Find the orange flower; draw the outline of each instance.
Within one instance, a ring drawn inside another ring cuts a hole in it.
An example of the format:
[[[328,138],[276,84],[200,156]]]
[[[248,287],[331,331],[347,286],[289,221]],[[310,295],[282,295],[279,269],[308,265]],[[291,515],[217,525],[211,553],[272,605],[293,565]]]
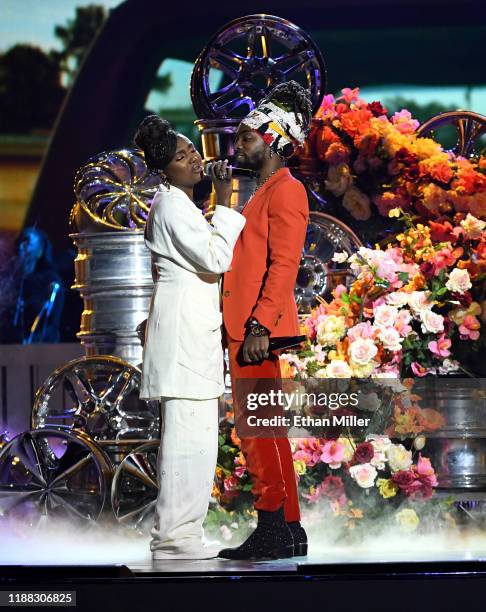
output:
[[[296,368],[289,363],[289,362],[284,359],[280,359],[279,364],[280,362],[281,377],[284,378],[294,378],[294,377],[296,373]]]
[[[352,137],[359,133],[364,133],[368,125],[369,120],[372,118],[372,113],[366,108],[360,108],[360,109],[347,112],[341,116],[341,121],[343,129]]]
[[[231,440],[234,445],[240,447],[241,443],[241,441],[239,437],[237,436],[235,427],[233,427],[231,431]]]

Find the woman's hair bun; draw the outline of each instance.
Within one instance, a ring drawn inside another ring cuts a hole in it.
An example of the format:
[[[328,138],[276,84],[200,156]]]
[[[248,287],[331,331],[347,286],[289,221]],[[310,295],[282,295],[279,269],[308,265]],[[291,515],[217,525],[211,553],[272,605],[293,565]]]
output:
[[[135,145],[143,151],[147,167],[152,171],[164,170],[164,169],[174,156],[176,150],[177,140],[177,133],[169,122],[157,115],[153,114],[146,117],[142,120],[137,129],[134,139]]]

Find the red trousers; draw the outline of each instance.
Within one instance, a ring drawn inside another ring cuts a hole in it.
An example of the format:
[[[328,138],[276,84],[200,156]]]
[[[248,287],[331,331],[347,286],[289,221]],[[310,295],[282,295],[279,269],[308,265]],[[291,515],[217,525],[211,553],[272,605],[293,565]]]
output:
[[[249,438],[241,438],[241,449],[245,457],[248,471],[253,481],[252,492],[255,498],[254,507],[259,510],[274,511],[284,505],[285,520],[289,522],[300,521],[300,516],[296,478],[290,444],[288,438]],[[280,378],[280,368],[278,358],[265,359],[261,364],[248,364],[243,366],[238,363],[236,357],[243,343],[227,337],[231,381],[241,378],[253,379],[264,378]],[[236,411],[236,405],[235,386],[233,383],[233,400]]]

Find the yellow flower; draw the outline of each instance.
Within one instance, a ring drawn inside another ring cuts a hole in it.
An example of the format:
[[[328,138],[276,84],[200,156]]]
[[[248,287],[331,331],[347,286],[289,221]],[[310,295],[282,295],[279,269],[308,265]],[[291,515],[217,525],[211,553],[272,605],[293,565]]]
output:
[[[408,532],[412,532],[416,530],[420,522],[419,518],[414,509],[403,509],[395,515],[396,520],[402,530]]]
[[[385,499],[392,497],[396,495],[399,489],[398,485],[389,479],[380,478],[376,480],[376,484],[382,497]]]
[[[389,217],[399,217],[402,213],[402,212],[401,208],[397,207],[390,210],[388,214]]]
[[[416,155],[421,159],[426,159],[437,155],[442,156],[441,146],[435,141],[429,138],[415,138],[414,147]]]
[[[449,312],[449,317],[457,326],[462,325],[464,320],[467,315],[478,316],[481,312],[481,307],[479,303],[473,301],[467,309],[463,307],[458,307]]]
[[[306,464],[304,460],[300,459],[296,460],[294,460],[294,469],[296,473],[300,476],[306,473]]]
[[[350,461],[354,455],[355,450],[355,446],[352,441],[348,438],[344,437],[340,437],[337,442],[341,443],[344,447],[344,452],[343,461],[346,462]]]

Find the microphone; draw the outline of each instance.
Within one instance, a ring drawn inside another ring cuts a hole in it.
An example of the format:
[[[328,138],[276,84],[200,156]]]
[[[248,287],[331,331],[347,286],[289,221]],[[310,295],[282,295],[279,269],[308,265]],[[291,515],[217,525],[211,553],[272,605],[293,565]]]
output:
[[[237,167],[233,166],[229,166],[232,171],[232,176],[243,177],[249,178],[253,179],[258,177],[258,173],[254,170],[250,169]],[[204,162],[203,166],[204,170],[204,174],[209,177],[211,177],[211,167],[215,160],[212,161]]]

